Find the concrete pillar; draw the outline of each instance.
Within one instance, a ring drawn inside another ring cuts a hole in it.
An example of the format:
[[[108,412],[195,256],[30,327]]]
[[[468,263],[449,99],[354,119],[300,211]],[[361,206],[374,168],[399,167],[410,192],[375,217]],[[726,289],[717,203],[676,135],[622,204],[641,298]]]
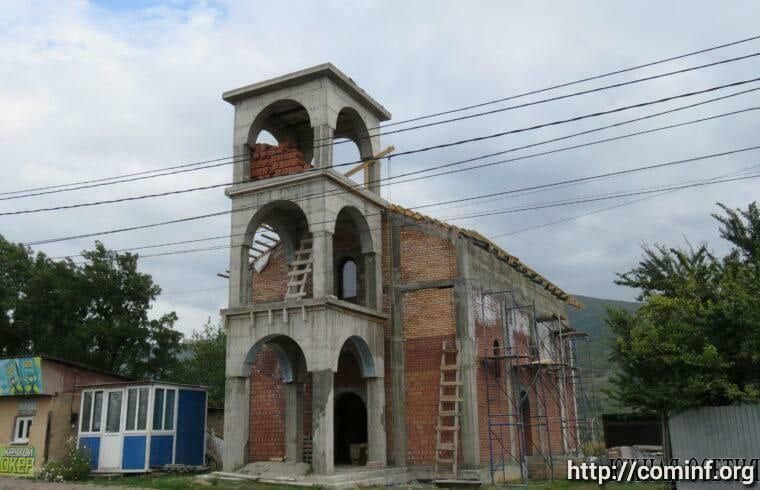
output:
[[[303,397],[304,387],[303,383],[293,382],[285,385],[285,397],[286,413],[285,417],[286,431],[286,454],[288,461],[295,462],[303,462]]]
[[[382,297],[378,294],[380,290],[378,287],[378,274],[379,276],[377,254],[373,252],[362,254],[364,273],[364,281],[365,285],[364,292],[364,298],[366,306],[373,309],[379,309],[382,302]]]
[[[330,370],[312,372],[312,415],[313,437],[312,470],[316,474],[332,474],[334,470],[334,392],[333,388],[334,378],[334,371]]]
[[[250,377],[245,376],[227,377],[225,387],[224,450],[223,467],[224,471],[233,471],[237,470],[246,464],[248,460],[247,450],[249,434]]]
[[[382,169],[382,159],[380,159],[371,164],[366,171],[368,172],[367,181],[369,185],[369,190],[373,192],[379,196],[381,193],[381,183],[380,179],[382,178],[381,167]]]
[[[238,237],[233,237],[234,242],[230,251],[229,286],[229,307],[234,307],[243,306],[252,302],[252,286],[250,273],[248,267],[249,247],[241,242]]]
[[[381,467],[385,467],[387,462],[386,449],[385,408],[385,389],[384,378],[366,378],[367,392],[367,411],[368,461],[379,464]]]
[[[334,295],[333,234],[326,231],[318,231],[313,234],[312,254],[313,266],[313,298],[323,298],[328,295]]]
[[[398,285],[401,284],[400,253],[400,233],[399,224],[394,218],[390,222],[392,237],[391,241],[392,287],[393,300],[392,307],[392,334],[390,342],[391,379],[392,401],[393,441],[393,462],[395,466],[406,466],[407,454],[406,405],[405,374],[405,350],[403,326],[403,307],[402,294]]]
[[[461,424],[462,459],[463,467],[470,468],[479,467],[480,461],[477,386],[477,359],[474,342],[469,338],[459,340],[460,346],[459,360],[461,367],[462,394],[463,398]]]
[[[250,152],[249,147],[244,143],[239,144],[233,144],[233,153],[234,157],[233,170],[233,183],[241,183],[250,180]]]
[[[334,129],[327,124],[322,124],[313,127],[314,139],[314,150],[313,163],[314,167],[323,168],[327,168],[333,166],[333,151],[332,140],[334,133]]]

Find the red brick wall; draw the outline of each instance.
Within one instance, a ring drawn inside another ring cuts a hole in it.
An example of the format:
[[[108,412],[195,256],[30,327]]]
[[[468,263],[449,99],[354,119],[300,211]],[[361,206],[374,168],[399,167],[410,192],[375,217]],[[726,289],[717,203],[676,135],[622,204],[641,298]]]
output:
[[[432,465],[435,461],[435,445],[442,341],[454,339],[456,332],[453,288],[413,290],[403,293],[401,302],[404,340],[407,447],[407,462],[411,465]],[[434,236],[424,229],[405,226],[400,229],[400,257],[394,258],[400,268],[400,284],[455,278],[457,273],[456,249],[451,240]],[[281,247],[278,255],[273,255],[267,268],[254,279],[254,301],[280,301],[285,294],[287,265]],[[476,318],[479,357],[493,348],[493,340],[504,346],[498,302],[479,303],[478,299],[472,299]],[[545,403],[550,421],[550,436],[554,452],[563,452],[558,403],[550,401],[553,388],[536,385],[538,392],[530,391],[530,404],[534,416],[538,411],[538,401]],[[390,356],[392,331],[390,322],[385,322],[386,430],[389,462],[393,463],[393,425],[391,369],[395,360]],[[477,375],[478,414],[480,431],[480,450],[484,465],[488,463],[488,425],[486,399],[485,365],[481,363]],[[391,261],[387,220],[383,219],[382,233],[383,309],[389,316],[392,312],[390,283]],[[284,419],[276,419],[277,411],[271,407],[267,413],[268,432],[269,441],[278,441],[275,424],[282,428],[283,442],[264,447],[260,452],[267,459],[278,450],[284,455]],[[252,388],[252,412],[261,418],[254,408],[255,395],[271,397],[271,390],[281,395],[282,383],[268,381],[257,391]],[[304,404],[304,435],[311,434],[311,409],[310,386],[307,382]],[[517,334],[510,342],[522,356],[528,354],[529,337],[526,332]],[[515,382],[517,394],[520,387],[530,385],[532,372],[526,359]],[[336,388],[360,382],[349,377],[350,369],[342,369],[335,379]],[[491,397],[494,403],[503,409],[513,402],[502,389]],[[490,382],[503,383],[507,363],[501,360],[498,380],[489,372]],[[535,425],[528,428],[535,443],[540,446],[541,437]],[[509,441],[507,428],[503,440]],[[252,418],[252,435],[256,434]],[[284,400],[281,411],[284,418]],[[343,246],[337,243],[336,251]]]
[[[434,280],[454,277],[457,272],[456,251],[450,240],[436,237],[417,229],[410,227],[404,227],[400,229],[401,277],[402,282]]]
[[[407,444],[407,463],[411,465],[431,465],[435,463],[436,428],[438,414],[439,388],[442,341],[447,340],[454,340],[454,334],[431,337],[420,337],[406,340],[405,347],[406,363],[405,372],[406,416]]]
[[[288,277],[287,275],[289,268],[286,254],[283,245],[279,244],[272,251],[267,264],[260,272],[252,271],[253,297],[253,303],[277,302],[283,301],[287,290]],[[313,273],[308,276],[305,289],[306,297],[312,296],[313,288]]]
[[[274,457],[285,457],[285,410],[284,387],[278,362],[273,352],[264,347],[258,354],[254,362],[251,375],[249,456],[249,461],[266,461]]]
[[[286,142],[276,146],[265,144],[255,144],[251,150],[250,174],[251,180],[261,180],[279,176],[302,172],[312,167],[310,164],[304,161],[302,152],[298,150],[290,143]]]
[[[402,300],[405,347],[405,379],[407,446],[407,464],[431,465],[435,463],[436,426],[438,417],[438,412],[441,354],[443,340],[452,342],[455,337],[455,331],[453,305],[453,289],[426,289],[405,293]]]
[[[280,244],[273,249],[268,260],[267,264],[261,272],[252,271],[252,275],[253,303],[283,301],[287,288],[287,279],[288,265],[284,247]]]

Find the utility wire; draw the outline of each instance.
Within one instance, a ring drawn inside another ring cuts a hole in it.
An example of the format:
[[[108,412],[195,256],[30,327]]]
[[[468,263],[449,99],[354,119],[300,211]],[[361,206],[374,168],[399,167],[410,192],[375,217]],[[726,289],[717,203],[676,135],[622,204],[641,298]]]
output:
[[[448,204],[497,195],[502,195],[555,186],[576,182],[587,181],[616,175],[620,175],[687,163],[736,154],[760,149],[760,145],[694,157],[638,167],[630,169],[552,183],[509,190],[500,192],[445,201],[437,204]],[[212,213],[198,217],[191,217],[156,223],[87,234],[30,242],[25,245],[37,245],[101,235],[111,234],[139,229],[151,228],[165,224],[176,223],[237,212],[248,211],[259,208],[258,206],[250,206],[217,213]],[[432,206],[429,204],[410,209],[417,209]]]
[[[464,111],[486,106],[528,96],[546,92],[612,76],[650,67],[661,64],[741,44],[753,41],[760,39],[760,35],[756,35],[751,37],[698,50],[667,58],[591,76],[573,81],[558,84],[501,98],[491,100],[481,103],[425,115],[382,125],[374,128],[367,128],[370,130],[394,126],[426,119]]]
[[[672,185],[662,185],[655,188],[648,187],[631,190],[572,199],[546,202],[520,207],[515,207],[448,218],[444,221],[465,220],[490,216],[523,212],[607,200],[633,196],[653,194],[661,195],[665,193],[685,189],[705,186],[719,183],[732,182],[760,178],[760,172],[740,177],[707,179]],[[141,255],[140,258],[145,258],[184,254],[204,251],[230,249],[231,245],[224,245],[215,247],[175,250],[157,254]],[[415,224],[391,225],[399,228],[415,226]],[[377,230],[380,228],[374,227],[366,230]],[[622,205],[629,204],[636,201],[631,201]],[[594,214],[590,212],[583,215]]]
[[[364,139],[421,129],[495,114],[513,110],[566,99],[630,85],[693,71],[760,56],[760,51],[747,55],[674,71],[628,81],[562,95],[538,100],[477,113],[408,127],[369,135],[365,135],[352,139],[316,146],[315,149],[332,145],[337,145]],[[323,138],[315,141],[331,140],[333,138]]]
[[[500,234],[489,236],[488,239],[491,240],[524,232],[570,221],[583,217],[596,214],[630,205],[647,200],[654,199],[677,191],[681,189],[671,189],[661,193],[633,200],[607,207],[552,221]],[[760,165],[754,165],[741,170],[708,179],[700,179],[696,181],[702,182],[710,181],[747,172],[748,171],[760,167]]]
[[[556,85],[482,103],[445,111],[387,124],[382,126],[384,128],[481,107],[561,88],[640,69],[675,60],[759,39],[760,35],[708,48],[661,60]],[[384,134],[389,134],[472,118],[479,117],[495,113],[586,94],[664,77],[679,74],[746,59],[760,55],[760,53],[754,53],[745,56],[727,59],[707,64],[611,85],[529,103],[461,117],[393,131]],[[0,192],[0,196],[41,190],[58,189],[65,187],[101,182],[128,177],[145,175],[158,172],[219,162],[245,156],[247,155],[233,155],[231,156],[183,164],[163,168],[78,182],[10,191]],[[368,132],[382,128],[378,126],[373,128],[368,128]],[[364,136],[365,137],[376,137],[383,133]],[[327,140],[333,138],[321,138],[313,142]],[[332,142],[327,145],[338,144],[343,142]],[[228,162],[219,165],[232,163]]]
[[[435,165],[429,168],[373,180],[367,183],[372,184],[452,166],[513,152],[596,132],[645,120],[724,100],[760,90],[760,86],[722,96],[713,98],[636,118],[575,133],[534,143],[476,157],[444,164]],[[245,161],[247,157],[233,162],[218,163],[205,167],[189,169],[183,169],[158,175],[141,176],[113,182],[98,183],[65,189],[57,190],[0,198],[0,201],[84,189],[153,178],[216,167],[223,165]],[[735,114],[743,111],[736,111],[693,121],[698,122]],[[632,134],[636,135],[680,126],[679,125],[673,125]],[[628,137],[629,135],[598,141],[603,142]],[[755,110],[758,108],[750,108],[745,111]],[[418,179],[409,179],[405,182]],[[692,124],[690,122],[680,124]]]
[[[655,104],[680,98],[713,91],[726,86],[719,86],[707,89],[636,104],[617,108],[605,111],[577,116],[570,118],[492,134],[473,138],[410,150],[393,154],[394,157],[403,156],[485,140],[537,129],[591,118]],[[17,215],[93,206],[165,196],[215,188],[249,182],[247,181],[230,182],[152,194],[100,201],[61,206],[4,212],[0,216]],[[760,81],[760,77],[750,80],[732,83],[727,86],[736,86],[756,81]],[[322,168],[311,168],[299,173],[305,173],[323,170]],[[358,161],[334,165],[333,168],[362,162]]]
[[[563,147],[548,151],[526,155],[511,159],[497,161],[453,171],[449,171],[418,178],[404,180],[390,183],[389,185],[404,183],[462,171],[467,171],[499,164],[508,163],[590,146],[631,137],[712,120],[733,115],[759,110],[760,106],[738,110],[679,123],[594,141],[581,144]],[[446,164],[384,178],[377,181],[383,181],[421,173],[462,163],[467,163],[474,160],[526,148],[549,143],[591,132],[598,131],[614,126],[625,124],[688,108],[748,92],[748,91],[738,93],[650,115],[586,131],[544,141],[521,147],[514,148],[500,152],[470,159]],[[193,243],[218,239],[229,238],[237,235],[218,235],[209,237],[188,240],[115,250],[116,251],[139,250],[173,245]],[[303,196],[293,202],[298,202],[324,196],[333,195],[350,191],[335,191],[331,193],[319,193]],[[59,259],[81,256],[79,255],[68,255],[54,258]],[[436,203],[420,206],[417,208],[443,205]],[[357,184],[352,187],[356,189],[363,188],[365,184]],[[759,87],[750,91],[760,90]]]

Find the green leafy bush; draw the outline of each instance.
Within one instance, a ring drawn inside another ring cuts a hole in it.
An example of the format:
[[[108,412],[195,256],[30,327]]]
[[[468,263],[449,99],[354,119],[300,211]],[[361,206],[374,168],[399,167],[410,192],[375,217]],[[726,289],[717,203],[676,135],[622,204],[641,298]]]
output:
[[[67,440],[66,447],[66,454],[62,461],[50,461],[46,463],[37,475],[38,478],[45,481],[61,482],[66,481],[76,481],[81,480],[88,476],[90,472],[90,460],[89,455],[77,446],[77,441],[75,437],[72,437]]]

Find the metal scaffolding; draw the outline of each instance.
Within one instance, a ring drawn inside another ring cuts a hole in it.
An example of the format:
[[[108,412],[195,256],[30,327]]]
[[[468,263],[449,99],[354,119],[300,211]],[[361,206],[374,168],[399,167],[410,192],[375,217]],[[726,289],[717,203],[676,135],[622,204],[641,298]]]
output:
[[[588,336],[571,328],[562,316],[554,314],[537,316],[535,304],[519,304],[511,291],[485,291],[480,293],[481,306],[478,339],[480,363],[484,371],[491,482],[515,480],[514,475],[508,475],[509,465],[516,465],[519,470],[519,479],[522,485],[527,485],[529,465],[542,464],[547,478],[554,479],[554,456],[559,454],[581,456],[586,441],[595,441],[598,434]],[[579,356],[579,345],[584,348],[583,355]]]

